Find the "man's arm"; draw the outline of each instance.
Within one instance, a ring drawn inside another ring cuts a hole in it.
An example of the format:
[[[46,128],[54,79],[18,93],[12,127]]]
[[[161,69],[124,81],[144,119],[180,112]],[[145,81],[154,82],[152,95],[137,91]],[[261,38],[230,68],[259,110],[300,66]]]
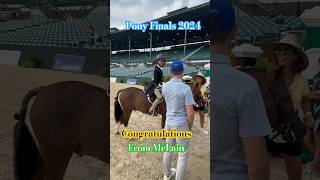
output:
[[[314,91],[310,91],[308,95],[309,98],[314,101],[320,101],[320,90],[316,90]]]
[[[306,127],[313,130],[315,125],[315,124],[312,113],[311,112],[311,105],[310,100],[308,96],[310,93],[310,92],[307,80],[304,79],[304,90],[301,102],[301,108],[304,115],[303,120]]]
[[[309,96],[311,95],[307,96],[312,100],[318,102],[320,101],[320,95],[318,96]]]
[[[302,99],[301,104],[301,108],[303,112],[304,116],[303,121],[304,119],[304,123],[307,128],[313,129],[315,125],[315,124],[311,111],[311,107],[309,99],[307,96],[303,96]]]
[[[188,123],[190,131],[192,130],[194,118],[194,112],[193,105],[186,105],[186,109],[188,121]]]
[[[192,130],[194,118],[194,110],[193,106],[195,103],[192,92],[191,88],[188,86],[187,85],[187,89],[185,93],[185,104],[187,115],[189,128],[191,132]]]
[[[263,137],[252,137],[250,138],[242,138],[242,142],[244,147],[246,159],[248,167],[248,171],[249,179],[252,180],[269,180],[270,167],[267,149],[266,146],[265,138]]]
[[[250,180],[269,180],[269,165],[268,154],[265,140],[265,136],[271,134],[271,130],[267,115],[265,109],[263,100],[260,91],[258,84],[254,81],[251,87],[248,87],[243,99],[239,102],[238,106],[239,110],[239,135],[242,141],[244,148],[246,160],[248,168],[248,174]]]

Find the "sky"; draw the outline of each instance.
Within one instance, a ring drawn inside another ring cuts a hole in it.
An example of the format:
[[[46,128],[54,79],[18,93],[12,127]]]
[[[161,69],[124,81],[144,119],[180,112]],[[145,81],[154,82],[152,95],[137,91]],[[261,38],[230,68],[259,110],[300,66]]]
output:
[[[143,23],[153,19],[165,16],[169,12],[179,9],[186,6],[189,7],[193,7],[210,1],[208,0],[110,0],[110,27],[112,28],[114,27],[120,29],[124,29],[125,25],[125,21],[131,20],[134,23]]]

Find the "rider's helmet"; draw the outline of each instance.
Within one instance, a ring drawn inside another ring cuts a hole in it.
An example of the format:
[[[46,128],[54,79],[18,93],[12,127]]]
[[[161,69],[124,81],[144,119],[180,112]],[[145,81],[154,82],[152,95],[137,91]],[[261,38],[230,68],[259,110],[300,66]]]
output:
[[[155,59],[155,63],[162,67],[166,64],[166,57],[164,55],[160,54],[158,54]]]

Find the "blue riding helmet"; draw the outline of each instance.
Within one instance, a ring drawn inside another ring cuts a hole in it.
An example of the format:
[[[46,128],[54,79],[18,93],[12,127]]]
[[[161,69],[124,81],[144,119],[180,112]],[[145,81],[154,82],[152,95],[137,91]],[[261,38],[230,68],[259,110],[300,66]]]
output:
[[[171,67],[171,72],[183,72],[184,71],[184,67],[182,61],[178,60],[176,60],[172,62]]]

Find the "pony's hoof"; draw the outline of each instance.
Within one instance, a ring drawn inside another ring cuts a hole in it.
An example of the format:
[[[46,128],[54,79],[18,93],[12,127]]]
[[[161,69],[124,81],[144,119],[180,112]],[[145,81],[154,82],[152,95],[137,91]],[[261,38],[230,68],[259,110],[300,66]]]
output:
[[[115,131],[115,135],[119,135],[120,134],[118,130],[116,133]]]

